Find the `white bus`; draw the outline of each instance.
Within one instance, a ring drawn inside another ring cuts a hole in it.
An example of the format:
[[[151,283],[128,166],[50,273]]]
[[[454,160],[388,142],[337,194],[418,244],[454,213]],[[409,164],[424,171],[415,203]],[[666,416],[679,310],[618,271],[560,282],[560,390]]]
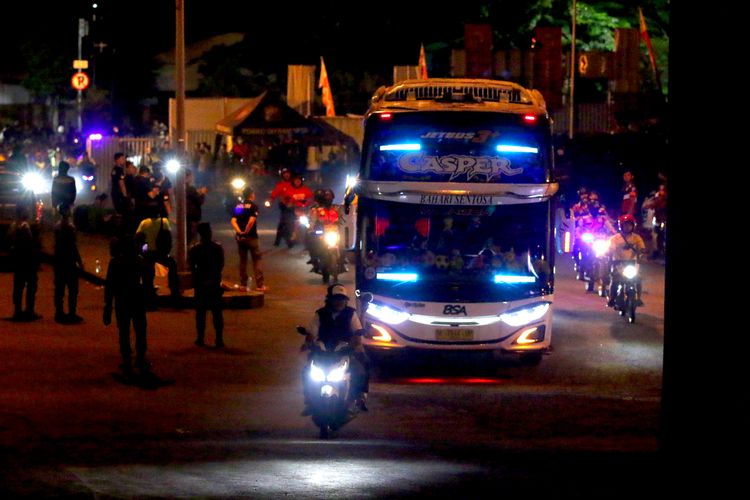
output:
[[[521,356],[521,361],[536,365],[550,348],[554,276],[553,198],[559,187],[553,178],[553,154],[551,121],[541,94],[510,82],[479,79],[425,79],[404,81],[377,91],[365,116],[364,147],[357,186],[356,287],[360,297],[372,295],[372,301],[359,300],[360,313],[368,329],[364,346],[376,361],[386,356],[414,350],[457,350],[490,351]]]

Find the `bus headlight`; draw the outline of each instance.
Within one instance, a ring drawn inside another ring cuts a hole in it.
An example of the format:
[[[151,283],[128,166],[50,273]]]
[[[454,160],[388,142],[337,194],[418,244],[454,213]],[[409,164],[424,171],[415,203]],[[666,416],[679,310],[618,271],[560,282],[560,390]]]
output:
[[[500,315],[501,320],[510,326],[517,327],[522,326],[541,319],[548,311],[550,304],[549,302],[542,302],[509,311]]]
[[[366,312],[372,316],[388,324],[395,325],[402,323],[408,319],[409,313],[392,308],[390,306],[378,304],[372,302],[368,304]]]

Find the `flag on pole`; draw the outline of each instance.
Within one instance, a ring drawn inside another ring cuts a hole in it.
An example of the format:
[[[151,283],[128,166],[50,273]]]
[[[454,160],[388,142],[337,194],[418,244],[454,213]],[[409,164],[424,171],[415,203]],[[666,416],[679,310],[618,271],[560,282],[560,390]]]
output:
[[[319,86],[322,90],[322,101],[326,108],[326,116],[335,116],[335,111],[331,88],[323,58],[321,55],[321,70],[319,82]]]
[[[427,79],[428,77],[427,67],[424,46],[425,45],[421,44],[418,66],[419,79]]]
[[[658,78],[658,73],[654,51],[651,42],[650,38],[648,34],[646,25],[644,17],[642,13],[642,10],[639,6],[640,26],[640,32],[647,46],[649,53],[650,60],[653,72]]]

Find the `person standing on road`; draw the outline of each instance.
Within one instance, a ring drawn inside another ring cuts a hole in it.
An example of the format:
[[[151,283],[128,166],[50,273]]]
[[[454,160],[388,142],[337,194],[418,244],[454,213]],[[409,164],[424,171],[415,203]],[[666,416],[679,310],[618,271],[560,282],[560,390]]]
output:
[[[209,223],[203,222],[197,225],[197,231],[200,237],[200,241],[191,247],[188,253],[188,264],[192,274],[193,287],[195,292],[196,327],[197,333],[195,344],[199,346],[205,346],[206,313],[211,310],[213,325],[215,332],[215,347],[224,348],[223,335],[223,312],[221,279],[224,265],[224,250],[220,244],[212,240],[212,231]]]
[[[61,161],[58,165],[58,172],[52,183],[51,192],[51,199],[53,207],[61,214],[63,205],[72,210],[77,194],[75,179],[68,174],[70,167],[69,163],[65,161]]]
[[[281,179],[277,182],[270,195],[270,199],[265,203],[266,207],[270,207],[274,200],[278,198],[279,202],[280,216],[275,239],[273,246],[278,247],[282,239],[286,239],[287,243],[291,242],[292,222],[287,213],[290,210],[283,201],[286,199],[286,193],[291,190],[292,186],[291,178],[293,173],[287,168],[283,168],[280,172]]]
[[[146,290],[147,262],[137,251],[133,237],[128,234],[119,239],[115,238],[110,244],[111,259],[108,266],[104,290],[104,300],[103,322],[105,326],[111,325],[113,305],[119,334],[119,348],[122,360],[120,368],[127,376],[133,373],[132,352],[130,337],[130,327],[131,321],[135,332],[136,367],[142,373],[149,372],[151,365],[146,359],[147,345]]]
[[[26,208],[18,204],[16,221],[12,224],[9,230],[11,241],[10,255],[13,268],[13,298],[14,308],[13,321],[32,321],[43,317],[35,312],[35,299],[38,283],[38,272],[41,260],[41,243],[39,235],[40,228],[38,224],[29,222],[29,215]],[[26,297],[25,310],[23,306],[24,289]]]
[[[117,152],[114,156],[114,165],[111,174],[111,197],[114,210],[121,216],[124,214],[125,206],[128,196],[125,180],[126,173],[125,172],[126,158],[123,152]]]
[[[195,187],[194,182],[194,176],[192,170],[186,169],[184,178],[185,184],[186,222],[188,233],[188,244],[192,244],[197,236],[197,228],[202,218],[202,206],[205,200],[205,196],[208,190],[205,186]]]
[[[239,264],[240,286],[245,290],[249,289],[248,285],[247,262],[248,252],[251,254],[256,290],[261,291],[268,290],[264,285],[264,276],[260,265],[261,255],[257,230],[257,221],[259,212],[258,207],[255,203],[255,194],[252,188],[248,186],[243,191],[243,202],[237,205],[231,221],[235,234],[239,256]]]
[[[171,225],[165,213],[152,212],[148,217],[141,222],[136,231],[136,240],[147,245],[145,253],[146,260],[149,264],[149,272],[147,276],[147,287],[150,306],[156,307],[156,297],[154,285],[155,265],[159,263],[167,268],[167,275],[171,298],[176,307],[180,302],[181,294],[176,260],[170,255],[172,247]]]
[[[55,323],[68,324],[79,323],[84,319],[76,313],[79,284],[79,272],[83,270],[83,263],[76,242],[76,230],[70,219],[70,207],[63,204],[60,210],[61,220],[56,223],[54,229],[54,289]],[[64,313],[63,303],[66,287],[68,291],[68,314]]]

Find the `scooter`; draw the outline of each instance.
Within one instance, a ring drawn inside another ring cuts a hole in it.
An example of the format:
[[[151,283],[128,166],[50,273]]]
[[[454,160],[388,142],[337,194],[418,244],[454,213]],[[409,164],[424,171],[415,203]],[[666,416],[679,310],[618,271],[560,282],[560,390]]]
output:
[[[304,371],[303,382],[312,420],[319,429],[321,439],[329,439],[335,437],[341,427],[356,417],[359,411],[352,391],[351,368],[351,357],[352,353],[350,345],[345,342],[338,342],[335,346],[327,345],[319,341],[311,345],[309,360]],[[309,334],[304,327],[298,326],[296,331],[303,335]]]
[[[614,304],[613,308],[622,316],[626,317],[629,323],[634,323],[636,318],[637,298],[637,285],[639,277],[639,265],[637,260],[624,260],[613,262],[611,267],[610,280],[616,280],[617,284],[614,297]]]
[[[606,256],[609,246],[607,236],[600,233],[586,232],[581,237],[581,242],[578,251],[577,279],[585,282],[585,288],[587,292],[592,292],[597,288],[601,295],[603,288],[602,284],[606,267]]]

